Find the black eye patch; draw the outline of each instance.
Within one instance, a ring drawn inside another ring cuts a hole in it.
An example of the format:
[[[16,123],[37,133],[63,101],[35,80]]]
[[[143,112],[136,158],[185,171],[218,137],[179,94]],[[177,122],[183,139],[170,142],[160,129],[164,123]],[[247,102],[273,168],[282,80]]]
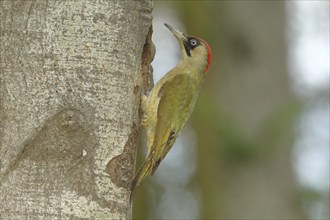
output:
[[[187,40],[184,45],[185,49],[186,52],[188,56],[191,56],[191,50],[192,50],[196,47],[200,45],[200,42],[196,39],[192,37],[187,37]]]

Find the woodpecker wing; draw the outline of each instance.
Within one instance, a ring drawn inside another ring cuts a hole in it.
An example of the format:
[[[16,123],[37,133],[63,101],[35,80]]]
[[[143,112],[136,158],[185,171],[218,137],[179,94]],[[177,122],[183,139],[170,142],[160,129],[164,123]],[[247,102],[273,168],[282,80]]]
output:
[[[152,147],[154,162],[151,174],[155,172],[160,163],[166,155],[173,145],[180,132],[190,117],[199,91],[198,82],[189,74],[180,74],[173,76],[171,80],[166,81],[160,89],[158,94],[159,102],[157,113],[157,122],[154,142]]]

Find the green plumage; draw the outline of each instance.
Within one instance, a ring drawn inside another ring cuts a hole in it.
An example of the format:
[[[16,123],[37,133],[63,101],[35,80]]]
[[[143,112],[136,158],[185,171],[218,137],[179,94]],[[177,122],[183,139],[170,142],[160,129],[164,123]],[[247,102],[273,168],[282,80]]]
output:
[[[162,77],[152,90],[148,97],[142,94],[141,103],[143,112],[142,125],[146,128],[147,144],[147,156],[145,161],[142,165],[135,177],[132,183],[130,201],[132,201],[132,197],[135,190],[140,184],[146,176],[153,175],[161,162],[172,147],[181,131],[193,112],[194,106],[206,74],[205,73],[209,67],[211,54],[210,47],[206,42],[199,38],[185,35],[166,24],[165,24],[171,31],[178,40],[182,54],[182,58],[178,65]]]
[[[184,73],[178,74],[172,70],[163,77],[156,85],[143,105],[144,115],[144,121],[143,123],[147,131],[147,138],[148,154],[146,160],[141,167],[132,183],[132,194],[145,177],[149,175],[153,175],[161,162],[172,147],[176,139],[193,112],[194,106],[201,86],[203,75],[196,73]],[[156,112],[156,118],[152,114]]]
[[[175,141],[183,127],[191,116],[196,99],[197,98],[199,89],[197,89],[199,83],[192,77],[188,74],[183,73],[175,76],[170,80],[165,83],[161,88],[158,95],[160,98],[157,114],[157,120],[155,136],[154,142],[151,149],[151,152],[154,152],[153,159],[156,164],[153,164],[152,175],[157,168],[159,164],[164,158],[175,142]]]

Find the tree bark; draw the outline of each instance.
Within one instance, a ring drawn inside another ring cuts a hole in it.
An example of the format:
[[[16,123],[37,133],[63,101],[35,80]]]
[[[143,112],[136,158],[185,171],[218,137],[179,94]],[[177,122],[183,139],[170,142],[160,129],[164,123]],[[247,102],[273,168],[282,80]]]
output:
[[[0,2],[0,126],[0,219],[7,219],[125,219],[130,218],[131,212],[129,201],[129,186],[134,173],[135,154],[138,141],[139,121],[139,99],[146,86],[152,58],[151,43],[151,0],[71,1],[16,0]]]

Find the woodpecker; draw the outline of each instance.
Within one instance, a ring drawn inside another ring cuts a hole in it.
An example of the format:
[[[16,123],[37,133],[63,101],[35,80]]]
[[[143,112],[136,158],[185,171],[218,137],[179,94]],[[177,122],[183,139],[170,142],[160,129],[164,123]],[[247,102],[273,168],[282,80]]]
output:
[[[147,153],[146,159],[139,170],[134,179],[131,186],[131,194],[130,199],[132,202],[132,196],[135,190],[146,177],[154,174],[160,163],[172,147],[181,131],[193,112],[194,106],[208,69],[210,65],[211,57],[211,50],[209,44],[200,38],[186,35],[165,23],[165,26],[171,31],[178,41],[181,49],[182,55],[181,59],[177,65],[162,77],[150,92],[148,97],[142,94],[141,99],[141,106],[143,114],[141,125],[145,127],[146,131]]]

